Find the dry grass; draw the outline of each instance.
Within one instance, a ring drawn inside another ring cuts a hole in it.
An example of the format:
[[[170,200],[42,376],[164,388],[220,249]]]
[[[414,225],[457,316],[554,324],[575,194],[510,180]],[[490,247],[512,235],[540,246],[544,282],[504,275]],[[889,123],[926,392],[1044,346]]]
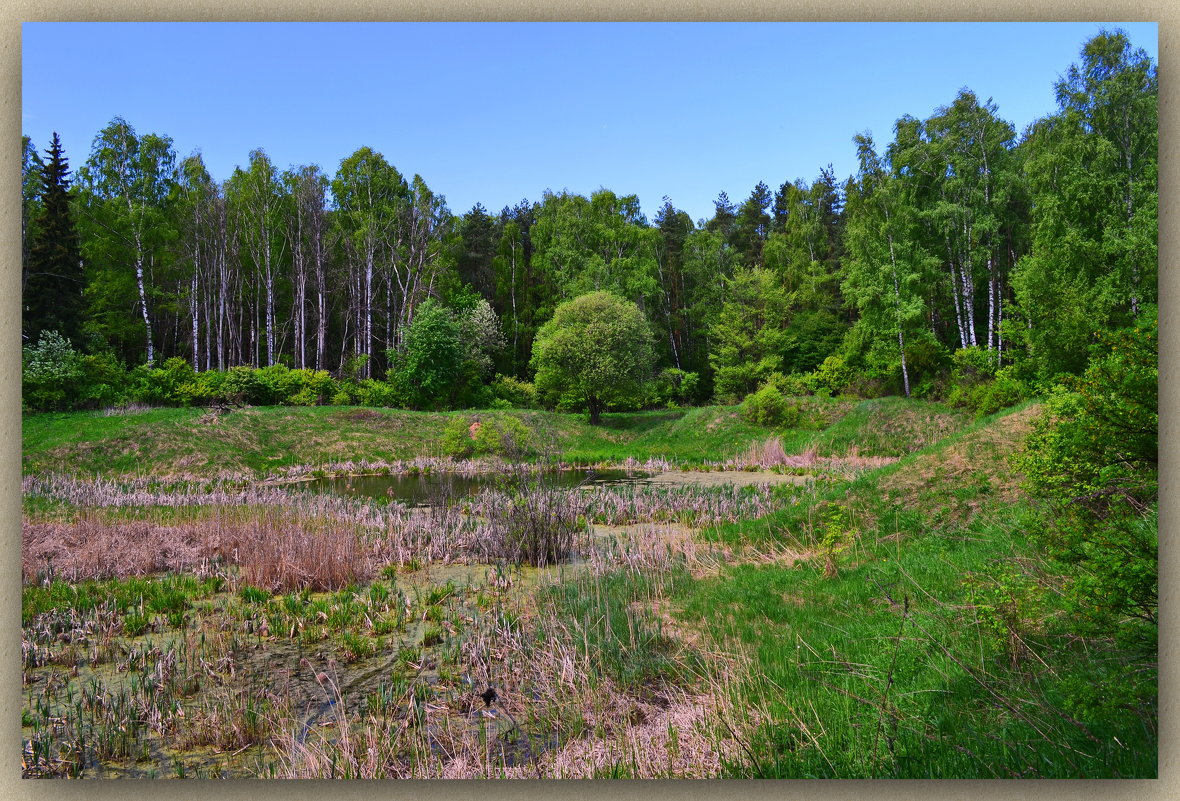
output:
[[[356,527],[327,519],[296,519],[274,512],[250,515],[228,511],[216,513],[206,520],[168,525],[149,521],[111,522],[89,513],[74,523],[25,523],[22,528],[22,574],[26,583],[49,577],[72,581],[140,576],[166,572],[207,575],[235,565],[239,579],[270,590],[335,589],[373,575],[375,555]]]
[[[799,454],[786,454],[779,437],[773,437],[758,443],[751,444],[745,453],[731,461],[731,466],[740,469],[755,467],[766,469],[782,467],[819,472],[827,472],[850,476],[897,462],[899,457],[885,456],[862,456],[857,445],[850,446],[843,454],[836,456],[819,456],[816,448],[811,447]]]

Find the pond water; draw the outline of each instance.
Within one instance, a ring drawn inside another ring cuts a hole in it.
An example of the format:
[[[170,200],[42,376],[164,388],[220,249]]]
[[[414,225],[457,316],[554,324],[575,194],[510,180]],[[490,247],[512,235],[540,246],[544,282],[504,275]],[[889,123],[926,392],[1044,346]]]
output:
[[[312,492],[385,499],[402,502],[410,506],[427,506],[446,493],[459,497],[473,495],[486,488],[495,488],[505,480],[501,474],[460,475],[443,473],[329,477],[303,482],[300,487]],[[649,480],[647,473],[617,469],[613,470],[574,470],[552,471],[544,474],[544,482],[547,486],[564,489],[572,489],[582,486],[639,483]]]

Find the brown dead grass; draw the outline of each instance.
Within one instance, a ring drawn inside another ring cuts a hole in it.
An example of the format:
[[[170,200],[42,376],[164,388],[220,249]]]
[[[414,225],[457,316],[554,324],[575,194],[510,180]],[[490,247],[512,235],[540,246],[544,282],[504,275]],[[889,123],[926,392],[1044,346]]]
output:
[[[336,521],[293,520],[271,512],[252,517],[235,514],[218,514],[208,520],[167,525],[149,521],[110,522],[88,513],[74,522],[23,523],[22,530],[22,577],[28,583],[51,577],[72,581],[131,577],[182,571],[205,576],[235,565],[240,580],[276,591],[335,589],[373,575],[376,561],[372,546],[364,541],[356,527]]]
[[[716,778],[720,776],[722,761],[734,758],[739,754],[740,745],[728,734],[719,734],[714,728],[716,720],[735,717],[725,698],[713,693],[692,694],[677,690],[664,690],[665,694],[648,699],[613,695],[620,703],[587,718],[587,724],[608,736],[583,738],[570,741],[556,751],[547,752],[539,758],[536,768],[520,766],[511,770],[509,777],[524,778],[535,776],[537,771],[549,778],[570,779],[622,774],[630,778],[644,779],[665,778]]]

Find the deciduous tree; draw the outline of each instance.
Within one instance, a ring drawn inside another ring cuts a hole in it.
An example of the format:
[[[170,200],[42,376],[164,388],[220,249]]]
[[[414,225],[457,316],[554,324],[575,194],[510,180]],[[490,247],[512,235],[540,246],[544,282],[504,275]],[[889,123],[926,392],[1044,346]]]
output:
[[[607,292],[593,292],[559,305],[552,319],[541,328],[534,343],[532,363],[536,370],[536,385],[539,393],[555,396],[569,392],[584,400],[592,425],[600,425],[602,412],[611,405],[638,391],[651,376],[653,367],[653,339],[647,318],[636,304]]]

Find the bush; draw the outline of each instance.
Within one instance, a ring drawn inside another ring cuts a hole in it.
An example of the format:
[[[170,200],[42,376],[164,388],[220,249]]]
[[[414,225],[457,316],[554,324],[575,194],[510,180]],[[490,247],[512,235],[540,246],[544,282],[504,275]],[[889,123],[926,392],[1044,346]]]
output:
[[[364,379],[356,384],[356,399],[359,404],[366,406],[389,407],[398,407],[403,405],[404,397],[396,384],[372,379]]]
[[[231,367],[227,372],[221,388],[222,394],[222,399],[233,402],[254,404],[259,394],[257,384],[256,371],[248,366]]]
[[[81,358],[74,350],[67,339],[56,331],[43,331],[35,345],[23,347],[22,356],[22,402],[28,409],[44,411],[62,411],[75,408],[75,391],[84,376]]]
[[[797,426],[800,420],[800,406],[787,399],[773,383],[767,383],[756,392],[748,395],[741,405],[741,415],[750,422],[772,428],[791,428]]]
[[[657,375],[648,388],[647,395],[644,405],[649,407],[656,406],[666,406],[671,407],[689,405],[696,399],[699,383],[699,375],[694,372],[688,372],[675,368],[666,368]]]
[[[81,384],[75,398],[75,407],[96,409],[117,405],[126,402],[129,392],[129,376],[124,366],[111,353],[101,353],[81,357],[82,378]]]
[[[519,459],[532,453],[532,437],[526,426],[519,420],[513,417],[490,417],[483,419],[460,416],[451,419],[445,427],[441,440],[442,453],[457,459],[493,454],[510,459]]]
[[[972,410],[981,416],[990,414],[1017,403],[1031,396],[1031,389],[1018,376],[1017,368],[1012,366],[997,369],[997,354],[982,348],[974,347],[957,350],[952,357],[951,389],[947,396],[947,402],[951,405]]]
[[[814,391],[818,392],[822,390],[832,394],[839,394],[849,386],[856,378],[856,372],[848,366],[844,357],[836,355],[826,357],[819,368],[805,377],[807,381]]]
[[[813,390],[807,379],[806,375],[795,373],[784,375],[775,371],[767,378],[767,384],[772,385],[785,397],[802,397],[812,394]]]
[[[180,390],[189,400],[194,405],[209,405],[216,402],[227,400],[224,390],[228,374],[224,371],[211,370],[195,374],[192,381],[182,386]]]
[[[137,368],[134,372],[137,385],[133,391],[137,400],[152,405],[180,406],[190,404],[191,398],[181,390],[187,384],[191,383],[195,375],[193,367],[183,358],[174,357],[166,360],[161,368]]]
[[[337,386],[335,382],[327,371],[315,371],[308,369],[293,370],[291,374],[299,380],[298,389],[286,399],[290,405],[313,406],[323,405],[337,393]]]
[[[444,454],[456,459],[469,458],[474,452],[474,441],[470,434],[470,424],[465,417],[457,416],[451,418],[445,426],[440,443]]]
[[[1026,477],[1029,490],[1045,503],[1041,523],[1048,552],[1071,568],[1065,596],[1073,602],[1077,623],[1101,634],[1115,634],[1128,640],[1155,643],[1158,600],[1158,328],[1154,309],[1142,317],[1133,328],[1105,337],[1103,352],[1096,353],[1084,375],[1045,400],[1043,415],[1036,420],[1017,465]]]
[[[576,493],[552,489],[545,484],[543,473],[521,474],[512,477],[507,488],[508,499],[490,509],[488,517],[489,539],[485,542],[486,558],[503,559],[515,564],[527,564],[540,567],[557,564],[572,558],[580,539],[586,535],[586,527],[577,506]]]
[[[528,455],[532,449],[530,433],[521,421],[513,417],[490,419],[483,423],[475,433],[475,448],[477,453],[492,453],[510,459],[517,459]]]
[[[538,408],[537,397],[534,385],[530,382],[521,381],[511,376],[496,375],[489,387],[493,401],[503,401],[507,403],[509,408]]]

